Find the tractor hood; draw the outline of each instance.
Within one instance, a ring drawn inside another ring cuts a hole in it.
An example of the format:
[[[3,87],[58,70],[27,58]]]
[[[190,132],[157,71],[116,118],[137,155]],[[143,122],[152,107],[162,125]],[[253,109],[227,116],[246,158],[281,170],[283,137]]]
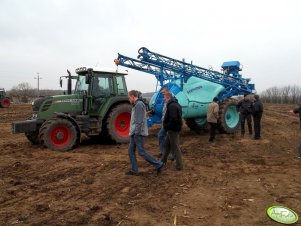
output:
[[[83,112],[83,96],[79,94],[74,94],[70,95],[59,95],[51,97],[45,99],[39,108],[39,110],[37,114],[38,118],[44,119],[48,119],[53,117],[55,112],[61,112],[71,114],[79,114]]]

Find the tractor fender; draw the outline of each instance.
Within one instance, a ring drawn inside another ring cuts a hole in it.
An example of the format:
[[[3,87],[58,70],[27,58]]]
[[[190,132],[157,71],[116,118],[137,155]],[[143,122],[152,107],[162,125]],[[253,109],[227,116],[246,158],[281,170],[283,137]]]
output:
[[[63,118],[68,120],[72,122],[75,126],[78,132],[78,136],[77,138],[80,144],[81,140],[81,132],[80,128],[78,124],[75,120],[74,118],[73,118],[69,115],[65,113],[58,112],[54,112],[54,114],[55,114],[57,118]]]
[[[131,104],[129,103],[131,102],[122,100],[119,100],[112,102],[105,115],[105,116],[109,115],[107,114],[110,113],[112,109],[118,105],[123,104]]]

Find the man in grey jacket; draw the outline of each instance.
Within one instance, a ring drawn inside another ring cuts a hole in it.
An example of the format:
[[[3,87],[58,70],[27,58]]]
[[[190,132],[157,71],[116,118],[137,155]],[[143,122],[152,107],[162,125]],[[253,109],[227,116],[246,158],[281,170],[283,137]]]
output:
[[[136,154],[135,152],[137,147],[139,155],[144,158],[144,160],[148,162],[156,168],[158,175],[163,167],[163,162],[156,159],[151,155],[144,149],[144,139],[148,134],[148,129],[146,115],[146,108],[144,104],[138,97],[138,91],[132,89],[128,94],[129,101],[133,106],[131,114],[130,129],[129,136],[130,134],[130,142],[128,151],[131,164],[131,170],[126,173],[128,175],[138,175],[138,166],[136,158]]]

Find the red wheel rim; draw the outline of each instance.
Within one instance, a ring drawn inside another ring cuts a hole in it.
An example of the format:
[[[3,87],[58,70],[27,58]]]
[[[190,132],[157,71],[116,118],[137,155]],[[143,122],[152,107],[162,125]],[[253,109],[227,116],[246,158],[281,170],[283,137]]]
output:
[[[128,137],[129,135],[130,122],[131,114],[128,112],[121,112],[117,117],[115,121],[115,130],[119,136],[124,137]]]
[[[9,107],[10,103],[10,101],[6,99],[2,101],[2,106],[5,107]]]
[[[50,137],[51,141],[52,144],[59,147],[63,147],[67,144],[68,144],[71,138],[71,133],[69,129],[67,127],[63,126],[57,126],[59,127],[55,127],[50,133]]]

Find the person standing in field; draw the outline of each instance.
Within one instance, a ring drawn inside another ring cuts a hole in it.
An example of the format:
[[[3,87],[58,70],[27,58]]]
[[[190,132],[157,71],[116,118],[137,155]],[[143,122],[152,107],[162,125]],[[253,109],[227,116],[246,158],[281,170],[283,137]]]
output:
[[[172,94],[168,92],[165,96],[165,100],[167,104],[166,107],[166,111],[163,123],[164,128],[167,133],[164,145],[164,152],[162,158],[162,163],[166,163],[168,156],[172,149],[174,152],[174,156],[176,161],[176,165],[175,169],[177,170],[181,170],[183,169],[182,158],[182,154],[179,145],[179,134],[182,128],[182,108],[175,98],[172,98]]]
[[[254,96],[255,100],[253,104],[253,118],[254,130],[255,134],[254,139],[257,140],[261,138],[261,120],[263,112],[263,105],[259,97],[259,95],[256,95]]]
[[[301,131],[301,102],[300,102],[298,107],[290,111],[290,112],[295,114],[299,114],[299,119],[300,129]]]
[[[130,129],[129,136],[130,134],[130,142],[128,150],[129,157],[131,164],[131,169],[125,175],[138,175],[138,166],[136,156],[136,147],[138,150],[138,152],[141,157],[156,168],[158,174],[160,173],[162,168],[164,165],[162,161],[158,160],[147,152],[144,147],[144,141],[146,136],[148,136],[148,128],[146,116],[146,109],[145,105],[139,98],[139,93],[135,90],[131,90],[128,94],[128,98],[130,102],[133,106],[131,114]]]
[[[300,101],[299,105],[300,106],[294,109],[289,111],[290,113],[299,114],[299,119],[300,129],[301,131],[301,103]],[[298,158],[301,159],[301,142],[300,141],[298,152],[298,156],[299,154]]]
[[[243,137],[245,133],[245,122],[247,119],[247,123],[250,137],[252,134],[252,117],[253,105],[247,94],[245,94],[244,97],[244,99],[238,102],[237,107],[237,111],[239,112],[241,123],[241,136]]]
[[[162,111],[162,116],[161,118],[162,124],[158,134],[159,150],[160,151],[159,156],[162,157],[164,150],[164,144],[167,132],[165,130],[163,126],[163,122],[166,111],[166,102],[164,98],[163,110]],[[169,94],[169,90],[165,87],[161,90],[161,93],[164,97],[168,92]]]
[[[218,118],[219,120],[219,110],[218,99],[219,98],[215,97],[213,98],[213,102],[209,104],[207,114],[207,121],[210,125],[210,135],[209,142],[214,142],[216,133]]]

